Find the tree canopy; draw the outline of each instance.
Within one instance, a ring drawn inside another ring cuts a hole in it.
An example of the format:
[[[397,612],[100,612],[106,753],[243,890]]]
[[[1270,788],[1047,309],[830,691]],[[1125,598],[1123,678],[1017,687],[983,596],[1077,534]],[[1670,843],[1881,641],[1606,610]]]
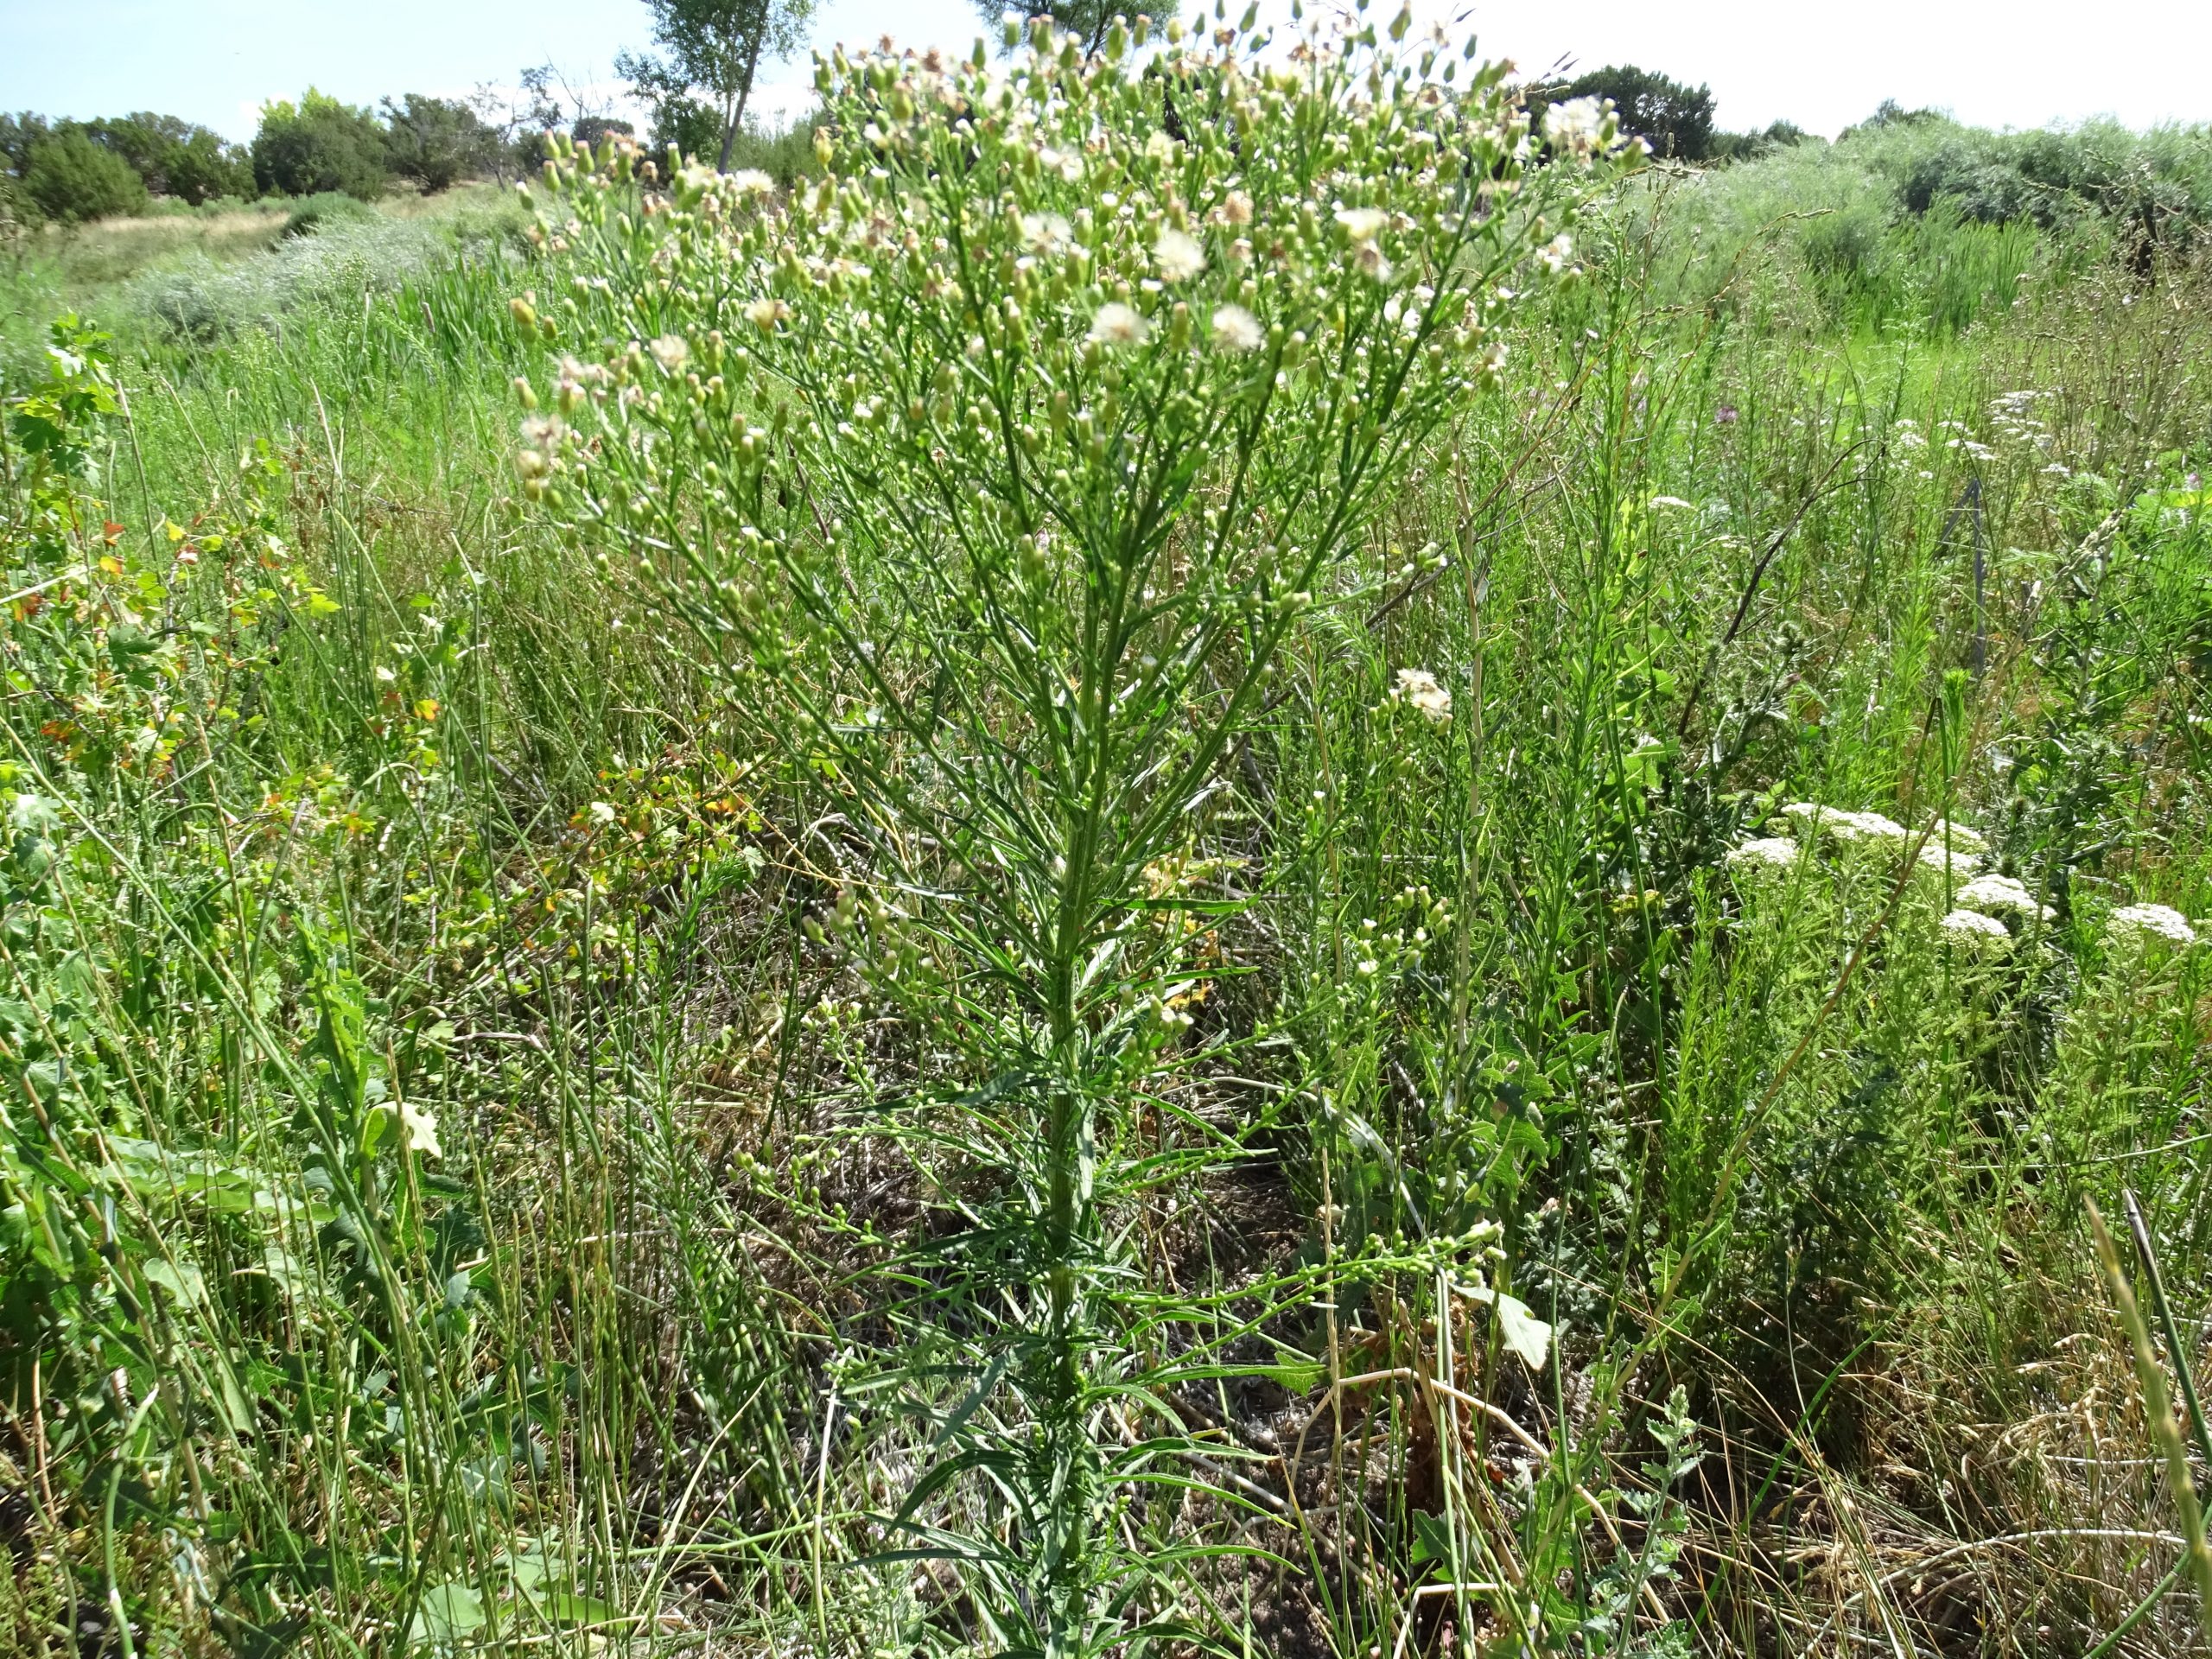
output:
[[[675,138],[705,137],[710,129],[717,143],[717,166],[726,170],[760,66],[791,55],[804,44],[815,0],[645,0],[653,16],[656,54],[623,54],[616,68],[655,111],[655,130]]]
[[[1611,99],[1618,111],[1621,130],[1646,139],[1656,156],[1669,159],[1694,162],[1708,158],[1713,135],[1714,97],[1707,85],[1694,87],[1661,73],[1628,65],[1608,67],[1582,74],[1550,95],[1561,101],[1588,96]]]

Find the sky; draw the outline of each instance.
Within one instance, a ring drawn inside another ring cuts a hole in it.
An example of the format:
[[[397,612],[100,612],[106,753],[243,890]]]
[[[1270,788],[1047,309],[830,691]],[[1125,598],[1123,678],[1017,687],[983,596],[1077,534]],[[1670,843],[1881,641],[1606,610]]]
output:
[[[1526,72],[1628,61],[1713,89],[1719,126],[1755,130],[1781,118],[1830,137],[1891,98],[1909,107],[1942,107],[1973,124],[2025,128],[2109,114],[2133,126],[2212,119],[2212,0],[2121,0],[2098,8],[2056,0],[1681,0],[1670,6],[1647,0],[1476,0],[1466,14],[1488,57],[1510,56]],[[592,100],[619,101],[612,66],[618,50],[649,45],[649,13],[642,0],[0,0],[0,108],[83,118],[148,108],[182,115],[239,140],[251,137],[263,100],[295,96],[309,83],[355,104],[411,91],[456,97],[486,81],[512,87],[524,66],[550,61]],[[887,31],[902,44],[966,49],[979,26],[969,0],[819,0],[815,42],[873,41]],[[804,60],[769,71],[758,101],[772,118],[806,105],[810,73]],[[1421,21],[1459,13],[1466,0],[1414,0]],[[1270,14],[1288,0],[1262,0]]]

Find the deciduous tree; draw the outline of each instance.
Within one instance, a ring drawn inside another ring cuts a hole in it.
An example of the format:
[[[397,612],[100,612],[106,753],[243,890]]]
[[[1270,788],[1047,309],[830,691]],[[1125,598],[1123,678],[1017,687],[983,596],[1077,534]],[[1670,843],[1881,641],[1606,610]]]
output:
[[[623,54],[616,66],[640,97],[664,113],[656,120],[658,129],[690,130],[691,123],[669,121],[666,113],[693,103],[710,113],[719,130],[718,167],[726,170],[760,66],[788,56],[804,44],[814,0],[645,0],[654,16],[654,39],[658,54]]]

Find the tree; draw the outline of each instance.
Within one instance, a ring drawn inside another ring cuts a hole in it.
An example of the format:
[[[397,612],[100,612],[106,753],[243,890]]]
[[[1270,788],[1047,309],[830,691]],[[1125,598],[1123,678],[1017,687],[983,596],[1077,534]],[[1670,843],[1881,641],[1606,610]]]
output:
[[[575,122],[571,132],[572,140],[577,145],[595,150],[610,135],[634,139],[635,127],[630,121],[602,115],[586,115]]]
[[[383,102],[386,149],[392,171],[419,184],[425,193],[441,192],[464,178],[475,177],[493,168],[499,137],[467,104],[410,92],[401,104],[386,98]]]
[[[45,217],[69,225],[143,211],[149,197],[144,182],[124,158],[97,143],[79,129],[70,127],[35,147],[23,178],[23,194]]]
[[[1694,88],[1656,72],[1648,72],[1633,66],[1610,66],[1579,77],[1548,96],[1560,101],[1584,97],[1610,99],[1616,107],[1622,131],[1645,138],[1656,156],[1683,161],[1707,160],[1713,133],[1713,95],[1705,85]]]
[[[726,170],[760,64],[785,58],[804,44],[814,0],[645,0],[654,16],[654,40],[661,55],[621,54],[616,68],[658,112],[684,102],[696,102],[711,112],[719,137],[718,168]],[[656,128],[669,124],[664,115],[656,113]]]
[[[1084,43],[1085,53],[1096,54],[1103,48],[1108,29],[1116,15],[1133,15],[1134,9],[1113,0],[1059,0],[1058,3],[1035,9],[1051,16],[1061,29],[1073,34]],[[995,0],[972,0],[986,27],[986,38],[996,40],[1010,9],[1028,16],[1036,14],[1027,5],[1011,9]]]
[[[80,124],[87,137],[120,156],[137,173],[153,194],[180,198],[195,206],[215,196],[250,194],[253,187],[250,165],[213,130],[173,116],[142,111],[124,117],[99,119]]]
[[[264,193],[302,195],[336,191],[369,200],[384,193],[390,178],[385,133],[372,114],[309,88],[297,105],[277,100],[264,105],[262,124],[251,148],[256,182]]]

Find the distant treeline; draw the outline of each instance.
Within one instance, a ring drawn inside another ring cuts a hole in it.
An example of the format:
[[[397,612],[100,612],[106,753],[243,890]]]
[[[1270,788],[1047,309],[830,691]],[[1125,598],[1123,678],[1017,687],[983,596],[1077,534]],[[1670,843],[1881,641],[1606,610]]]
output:
[[[1717,129],[1712,91],[1630,65],[1606,67],[1542,91],[1551,99],[1597,96],[1614,102],[1624,129],[1646,139],[1658,159],[1712,167],[1755,162],[1802,145],[1829,153],[1873,176],[1904,213],[1916,217],[1930,213],[1984,226],[2031,225],[2045,231],[2064,231],[2089,219],[2108,222],[2130,257],[2140,262],[2158,249],[2194,250],[2212,225],[2212,126],[2168,126],[2138,134],[2110,120],[2002,133],[1962,125],[1941,111],[1885,102],[1866,121],[1840,134],[1833,144],[1784,120],[1756,133]]]
[[[210,129],[174,116],[148,111],[92,120],[50,119],[37,114],[0,115],[0,214],[26,223],[75,223],[143,212],[156,197],[200,207],[212,201],[342,193],[367,201],[404,183],[431,194],[467,179],[511,177],[537,164],[550,130],[594,142],[631,124],[594,115],[569,118],[546,95],[543,77],[524,76],[526,104],[504,104],[486,94],[467,102],[411,93],[372,111],[309,89],[296,103],[281,100],[264,105],[257,133],[249,143],[232,144]]]

